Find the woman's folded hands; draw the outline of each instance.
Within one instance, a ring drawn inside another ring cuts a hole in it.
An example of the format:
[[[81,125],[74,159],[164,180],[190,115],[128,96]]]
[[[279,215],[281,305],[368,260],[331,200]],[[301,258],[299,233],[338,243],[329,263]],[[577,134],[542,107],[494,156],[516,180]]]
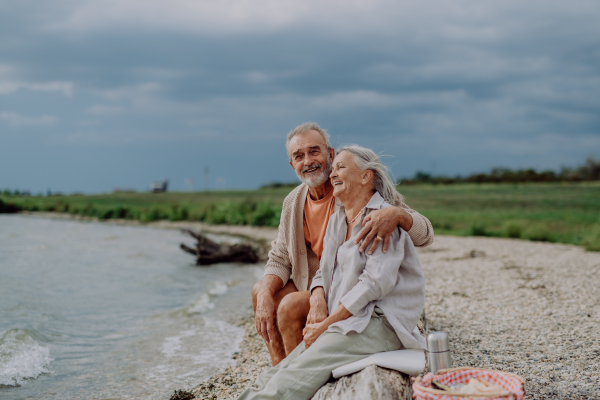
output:
[[[303,330],[303,337],[306,348],[309,348],[318,338],[322,333],[326,331],[331,324],[346,319],[352,315],[342,304],[329,316],[324,294],[324,289],[321,287],[317,287],[313,289],[310,300],[310,304],[311,306],[307,320],[307,324]]]
[[[312,292],[310,299],[310,309],[309,313],[307,317],[307,324],[314,324],[324,321],[328,316],[328,308],[325,300],[323,287],[316,287]]]
[[[328,326],[323,322],[319,323],[313,324],[307,324],[303,331],[303,337],[306,348],[309,348],[318,338],[321,334],[327,330]]]

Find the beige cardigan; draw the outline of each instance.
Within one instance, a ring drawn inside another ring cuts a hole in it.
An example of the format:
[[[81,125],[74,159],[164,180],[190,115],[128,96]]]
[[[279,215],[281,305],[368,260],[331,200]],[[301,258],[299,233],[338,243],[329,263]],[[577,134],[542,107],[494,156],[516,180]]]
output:
[[[311,281],[319,267],[319,259],[309,246],[307,249],[304,237],[303,219],[304,215],[304,206],[308,191],[308,185],[301,184],[290,193],[284,200],[277,239],[272,242],[272,248],[269,253],[269,259],[265,267],[264,275],[275,275],[281,278],[284,286],[291,278],[299,292],[308,290]],[[433,228],[429,220],[417,212],[409,208],[406,204],[402,202],[401,207],[410,214],[413,219],[413,224],[408,233],[416,247],[424,247],[433,243],[434,235]]]

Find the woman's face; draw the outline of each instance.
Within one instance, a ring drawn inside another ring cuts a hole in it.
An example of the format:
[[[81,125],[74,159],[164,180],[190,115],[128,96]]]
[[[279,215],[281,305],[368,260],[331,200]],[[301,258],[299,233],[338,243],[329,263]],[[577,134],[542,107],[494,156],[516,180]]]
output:
[[[350,153],[346,151],[343,151],[336,156],[333,162],[331,175],[329,175],[331,183],[333,187],[333,195],[341,200],[347,196],[359,194],[357,192],[364,188],[365,180],[363,176],[367,171],[361,171],[354,161],[354,156]]]

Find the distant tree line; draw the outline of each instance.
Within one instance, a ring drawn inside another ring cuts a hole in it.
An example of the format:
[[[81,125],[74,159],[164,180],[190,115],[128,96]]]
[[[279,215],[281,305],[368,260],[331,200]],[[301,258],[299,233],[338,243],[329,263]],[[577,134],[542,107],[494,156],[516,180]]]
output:
[[[583,165],[576,168],[562,167],[560,171],[546,170],[539,172],[532,168],[526,169],[513,170],[508,168],[494,168],[488,173],[476,173],[465,177],[461,176],[450,177],[443,175],[434,175],[420,171],[416,172],[412,178],[398,180],[403,184],[434,183],[444,184],[463,183],[508,183],[531,182],[569,182],[596,181],[600,180],[600,161],[592,157],[588,157]]]
[[[15,189],[16,190],[12,191],[9,189],[3,189],[5,190],[0,190],[0,196],[9,197],[26,197],[31,196],[31,194],[29,190],[19,191],[21,190]]]
[[[297,180],[292,182],[273,182],[266,185],[261,186],[259,189],[270,189],[289,188],[293,188],[299,185],[300,184]]]

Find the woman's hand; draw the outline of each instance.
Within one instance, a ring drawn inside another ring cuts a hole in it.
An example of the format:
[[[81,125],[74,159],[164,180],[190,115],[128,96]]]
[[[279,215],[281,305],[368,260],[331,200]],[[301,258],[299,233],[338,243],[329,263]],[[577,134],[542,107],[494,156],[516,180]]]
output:
[[[382,253],[386,254],[389,244],[391,235],[397,226],[401,226],[404,230],[408,232],[412,226],[412,216],[405,211],[396,207],[390,207],[372,211],[363,219],[363,228],[358,234],[355,240],[356,245],[364,238],[363,242],[358,251],[363,253],[370,244],[371,245],[368,251],[369,255],[373,254],[378,245],[383,241]]]
[[[303,338],[305,343],[305,347],[308,348],[317,340],[319,336],[329,328],[329,326],[339,321],[349,318],[352,314],[345,308],[343,304],[340,304],[336,310],[328,317],[323,321],[318,323],[312,324],[307,324],[303,331]],[[318,287],[320,288],[315,288],[313,292],[319,289],[324,293],[323,287]]]
[[[325,320],[328,316],[328,310],[326,302],[324,296],[324,291],[322,287],[318,287],[313,290],[310,299],[310,309],[309,313],[307,317],[307,324],[316,324],[321,322]]]
[[[307,349],[315,342],[322,333],[326,331],[328,326],[322,322],[321,323],[311,324],[307,324],[303,331],[303,338],[305,345]]]

